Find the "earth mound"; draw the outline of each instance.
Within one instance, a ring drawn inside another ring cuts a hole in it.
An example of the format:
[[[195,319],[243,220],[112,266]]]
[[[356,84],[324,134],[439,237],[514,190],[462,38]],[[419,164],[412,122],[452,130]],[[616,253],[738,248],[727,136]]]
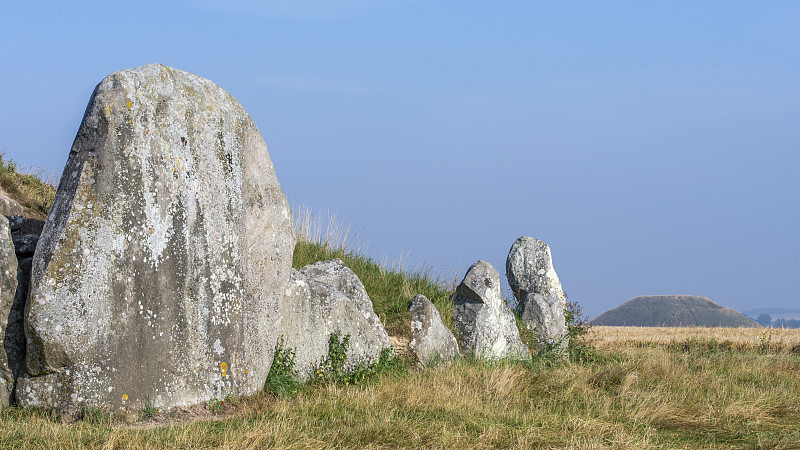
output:
[[[707,298],[687,295],[662,295],[658,296],[642,296],[634,298],[621,305],[602,314],[592,321],[593,325],[608,326],[653,326],[686,327],[692,326],[705,327],[759,327],[760,325],[737,311],[723,306]]]

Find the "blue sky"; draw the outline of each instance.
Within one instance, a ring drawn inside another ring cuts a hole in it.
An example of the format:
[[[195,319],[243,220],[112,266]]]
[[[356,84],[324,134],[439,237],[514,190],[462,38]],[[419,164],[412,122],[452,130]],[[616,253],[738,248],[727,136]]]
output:
[[[459,278],[476,259],[488,260],[504,275],[507,251],[518,236],[529,235],[549,242],[564,289],[593,317],[633,297],[651,294],[695,294],[740,310],[769,306],[800,307],[800,60],[800,3],[788,1],[632,1],[582,2],[387,0],[184,2],[5,2],[0,10],[0,151],[26,165],[60,174],[92,90],[103,77],[117,70],[157,62],[206,76],[233,94],[251,114],[266,140],[281,183],[292,204],[328,209],[352,224],[367,252],[377,258],[404,258],[410,267],[421,261]]]

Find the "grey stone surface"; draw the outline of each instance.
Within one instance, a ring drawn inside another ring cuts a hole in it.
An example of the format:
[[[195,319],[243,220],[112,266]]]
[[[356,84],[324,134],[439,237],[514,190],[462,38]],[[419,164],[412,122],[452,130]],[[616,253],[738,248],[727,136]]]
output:
[[[9,226],[12,233],[17,231],[21,229],[24,221],[24,217],[17,215],[11,215],[13,216],[8,216]]]
[[[459,348],[456,339],[452,333],[443,323],[439,312],[430,300],[423,295],[417,295],[413,299],[409,308],[411,319],[412,336],[409,345],[409,350],[415,355],[421,366],[426,367],[432,364],[449,362],[460,356]]]
[[[10,216],[14,215],[18,216],[22,216],[24,212],[24,208],[17,202],[9,197],[8,195],[1,191],[0,192],[0,215],[6,216]]]
[[[568,338],[564,310],[566,306],[566,298],[552,263],[551,253],[548,245],[542,241],[528,236],[523,236],[516,240],[509,251],[506,264],[507,275],[511,289],[519,303],[522,314],[522,319],[528,329],[532,331],[541,345],[554,346],[566,349]]]
[[[382,323],[373,310],[372,302],[356,274],[338,258],[305,266],[299,271],[293,270],[282,305],[282,312],[278,326],[287,346],[296,349],[295,366],[301,379],[306,379],[315,365],[321,363],[328,356],[328,342],[331,333],[338,333],[341,338],[349,334],[351,338],[347,354],[347,369],[358,363],[376,361],[382,349],[391,347],[391,343]]]
[[[12,309],[17,288],[17,278],[18,264],[11,238],[9,223],[5,220],[0,220],[0,336],[5,336],[7,332],[9,319]],[[5,351],[0,351],[0,407],[8,405],[13,394],[14,380],[14,375],[9,363],[9,358]]]
[[[33,256],[37,246],[40,236],[35,234],[13,234],[12,238],[16,254],[20,257],[26,257]]]
[[[290,208],[280,187],[264,141],[249,115],[231,95],[210,81],[184,71],[154,64],[112,73],[96,87],[76,137],[34,258],[26,317],[27,375],[18,379],[17,398],[23,406],[43,406],[67,413],[82,405],[138,411],[149,401],[159,409],[200,403],[213,398],[254,393],[263,387],[277,338],[275,322],[290,273],[295,241]]]
[[[502,297],[498,271],[486,261],[478,261],[469,268],[464,278],[457,288],[454,297],[453,319],[458,333],[458,339],[461,350],[464,354],[488,359],[509,358],[524,358],[529,356],[529,350],[521,340],[513,313]]]

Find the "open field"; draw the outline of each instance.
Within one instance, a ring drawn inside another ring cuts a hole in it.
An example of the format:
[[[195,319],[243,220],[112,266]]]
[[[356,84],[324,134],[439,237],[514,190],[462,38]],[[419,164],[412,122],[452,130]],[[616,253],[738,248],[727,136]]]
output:
[[[702,346],[736,350],[778,353],[782,352],[800,354],[800,329],[766,328],[670,327],[635,327],[593,326],[587,335],[587,341],[597,348],[616,349],[631,347],[669,346],[686,345]]]

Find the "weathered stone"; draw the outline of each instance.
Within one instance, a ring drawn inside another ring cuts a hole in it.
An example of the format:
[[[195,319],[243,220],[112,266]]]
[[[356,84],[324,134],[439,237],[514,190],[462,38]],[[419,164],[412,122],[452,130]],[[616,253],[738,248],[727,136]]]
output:
[[[469,268],[464,278],[457,288],[454,297],[453,319],[456,326],[461,351],[467,355],[490,359],[503,358],[526,358],[529,354],[529,350],[521,340],[513,312],[502,298],[498,271],[486,261],[478,261]]]
[[[8,216],[9,226],[12,233],[17,231],[20,230],[23,224],[24,220],[22,216],[16,215],[11,215],[13,216]]]
[[[60,411],[71,411],[82,405],[139,411],[147,402],[162,408],[200,403],[213,398],[252,393],[262,388],[271,363],[277,337],[275,322],[289,275],[295,241],[290,208],[278,182],[264,141],[249,115],[233,97],[211,81],[186,72],[155,64],[113,73],[96,87],[78,132],[34,258],[25,324],[27,340],[27,375],[18,380],[17,397],[22,405],[53,407]]]
[[[423,295],[418,295],[413,298],[410,307],[412,336],[408,349],[414,354],[421,365],[426,367],[432,364],[449,362],[460,356],[458,345],[456,339],[450,330],[443,324],[439,312],[430,300]]]
[[[4,192],[0,191],[0,215],[7,216],[20,216],[24,214],[24,209],[19,203],[12,199],[7,195]]]
[[[556,346],[562,349],[566,348],[568,341],[564,310],[566,306],[566,298],[552,263],[551,253],[548,245],[542,241],[528,236],[523,236],[516,240],[509,251],[506,264],[507,275],[511,289],[520,305],[522,319],[528,329],[533,331],[540,345],[550,347]]]
[[[351,368],[356,364],[376,361],[383,349],[391,347],[391,343],[382,323],[373,310],[372,302],[356,274],[338,258],[305,266],[299,271],[293,270],[285,295],[278,327],[287,347],[295,349],[295,366],[301,379],[307,379],[315,365],[323,362],[328,355],[328,344],[330,335],[335,332],[342,338],[347,335],[351,335],[345,368]]]
[[[6,336],[9,318],[12,309],[17,288],[17,276],[18,264],[11,238],[9,223],[5,220],[0,220],[0,336]],[[8,405],[13,394],[14,380],[14,374],[9,365],[9,358],[5,351],[0,351],[0,407]]]
[[[37,246],[40,236],[35,234],[14,234],[12,238],[16,254],[20,257],[26,257],[33,256]]]

